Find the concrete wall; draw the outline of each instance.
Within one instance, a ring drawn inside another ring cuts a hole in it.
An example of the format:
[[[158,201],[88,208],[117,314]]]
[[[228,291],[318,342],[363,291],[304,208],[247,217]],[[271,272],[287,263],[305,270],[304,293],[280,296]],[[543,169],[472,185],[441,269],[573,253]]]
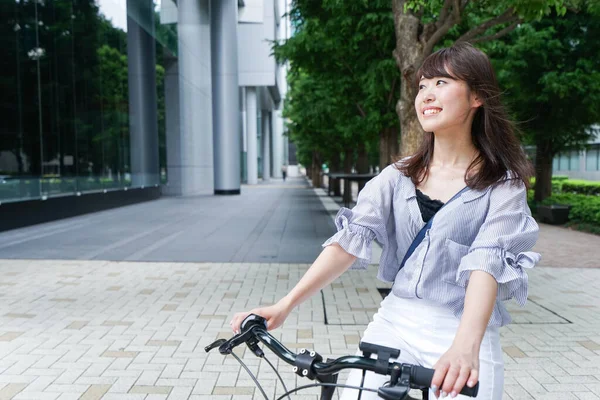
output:
[[[571,179],[579,179],[593,181],[600,181],[600,171],[553,171],[554,176],[555,175],[567,176]]]
[[[267,41],[271,41],[275,39],[275,27],[274,0],[264,0],[263,6],[264,18],[262,23],[238,23],[238,56],[239,86],[275,86],[276,82],[276,63],[274,57],[270,56],[271,52],[271,44]]]

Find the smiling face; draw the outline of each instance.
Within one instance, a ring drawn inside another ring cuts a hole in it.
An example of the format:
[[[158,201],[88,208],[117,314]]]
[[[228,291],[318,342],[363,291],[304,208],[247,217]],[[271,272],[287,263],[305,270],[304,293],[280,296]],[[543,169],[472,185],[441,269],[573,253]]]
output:
[[[445,76],[436,76],[429,78],[421,77],[419,84],[419,90],[415,100],[415,107],[419,121],[426,132],[442,133],[446,131],[454,129],[469,128],[476,110],[481,104],[475,95],[471,91],[468,86],[464,81],[459,80]]]

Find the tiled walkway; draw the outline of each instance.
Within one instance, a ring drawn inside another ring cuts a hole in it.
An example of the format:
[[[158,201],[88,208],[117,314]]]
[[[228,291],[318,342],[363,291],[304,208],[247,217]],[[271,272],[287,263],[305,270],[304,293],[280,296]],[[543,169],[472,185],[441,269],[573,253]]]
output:
[[[233,312],[262,304],[269,304],[285,294],[307,268],[306,264],[139,263],[96,261],[11,261],[0,262],[2,292],[0,306],[0,398],[35,399],[231,399],[262,398],[250,379],[230,356],[226,359],[216,352],[207,355],[202,348],[219,337],[230,337],[228,322]],[[531,300],[523,310],[511,307],[515,322],[501,331],[506,367],[506,398],[518,400],[533,399],[597,399],[600,392],[600,269],[538,268],[531,272]],[[324,291],[324,297],[316,296],[297,309],[274,335],[291,349],[311,348],[328,357],[354,353],[362,331],[377,308],[380,298],[373,268],[369,271],[350,271]],[[275,394],[276,379],[264,362],[260,362],[249,352],[240,349],[239,353],[257,374],[269,394]],[[290,367],[279,362],[283,376],[290,387],[296,380]],[[314,391],[302,398],[318,399]],[[327,313],[328,325],[323,324]]]
[[[308,267],[307,263],[197,262],[126,262],[95,260],[0,259],[0,399],[261,399],[261,394],[233,358],[204,352],[203,347],[218,338],[230,336],[228,322],[234,312],[273,302],[288,292]],[[568,268],[536,268],[530,271],[530,300],[524,309],[509,306],[515,323],[501,330],[506,368],[505,399],[521,400],[534,399],[600,399],[600,269],[557,264]],[[349,271],[333,284],[298,308],[274,335],[291,349],[312,348],[324,356],[338,356],[354,353],[362,332],[375,311],[381,298],[377,289],[386,286],[375,280],[375,265],[366,271]],[[250,352],[239,349],[239,353],[257,375],[268,395],[282,392],[266,363],[255,358]],[[293,375],[290,367],[272,357],[288,386],[310,383]],[[550,251],[566,245],[572,233],[564,230],[551,237],[560,238],[561,244],[539,243]],[[577,249],[577,257],[594,261],[597,247]],[[312,389],[296,399],[318,399],[317,392]],[[336,206],[324,197],[324,208],[333,212]],[[319,211],[323,219],[329,214]]]

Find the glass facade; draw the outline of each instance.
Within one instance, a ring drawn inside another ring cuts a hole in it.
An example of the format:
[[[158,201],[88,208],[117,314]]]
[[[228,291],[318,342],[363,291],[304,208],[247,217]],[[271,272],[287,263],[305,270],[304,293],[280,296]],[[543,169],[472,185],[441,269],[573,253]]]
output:
[[[553,171],[578,171],[580,168],[580,155],[579,151],[572,151],[568,152],[562,153],[554,157],[553,164]]]
[[[600,144],[595,144],[590,147],[586,152],[586,171],[600,171]]]
[[[177,24],[161,24],[158,5],[147,2],[149,13],[138,12],[140,0],[134,8],[116,0],[7,0],[0,2],[0,113],[0,202],[16,201],[77,194],[93,191],[121,190],[146,184],[158,184],[167,180],[165,137],[165,98],[164,81],[165,67],[177,54]],[[140,134],[158,136],[158,155],[149,161],[158,164],[149,171],[150,179],[136,179],[137,175],[148,175],[138,167],[148,163],[135,163],[137,159],[148,159],[143,155],[146,138],[132,138],[132,131],[140,130],[136,113],[151,121],[154,132]],[[132,35],[132,26],[152,39],[149,47]],[[145,85],[145,94],[155,91],[156,95],[138,99],[134,94]],[[146,75],[142,76],[131,66],[141,62]],[[129,58],[133,53],[138,57],[133,63]],[[154,74],[154,79],[147,79],[148,71]]]

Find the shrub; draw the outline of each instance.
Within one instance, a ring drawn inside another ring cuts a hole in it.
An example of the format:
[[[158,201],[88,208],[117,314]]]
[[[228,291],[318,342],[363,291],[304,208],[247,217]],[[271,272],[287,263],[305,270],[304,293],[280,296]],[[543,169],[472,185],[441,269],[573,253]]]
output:
[[[598,196],[600,195],[600,182],[596,182],[580,180],[567,180],[562,183],[562,192],[567,193],[583,194],[587,195]]]
[[[573,229],[579,231],[581,231],[598,235],[600,235],[600,226],[586,223],[574,222],[567,222],[565,226]]]
[[[565,182],[567,182],[563,180],[552,180],[551,186],[552,184],[552,190],[551,188],[552,193],[560,193],[563,191],[564,183]]]
[[[552,193],[560,193],[562,190],[563,184],[567,179],[568,181],[568,177],[564,176],[553,176],[552,179],[551,183],[552,187]],[[535,177],[532,177],[530,181],[531,183],[531,189],[534,189],[536,181]]]
[[[530,209],[533,215],[534,213],[534,216],[537,212],[537,204],[534,200],[534,191],[533,189],[529,189],[527,193],[527,202]]]
[[[566,193],[553,194],[553,195],[542,202],[544,205],[561,204],[571,205],[571,209],[569,215],[569,219],[573,222],[578,222],[592,224],[600,226],[600,196],[589,196],[580,194]]]

